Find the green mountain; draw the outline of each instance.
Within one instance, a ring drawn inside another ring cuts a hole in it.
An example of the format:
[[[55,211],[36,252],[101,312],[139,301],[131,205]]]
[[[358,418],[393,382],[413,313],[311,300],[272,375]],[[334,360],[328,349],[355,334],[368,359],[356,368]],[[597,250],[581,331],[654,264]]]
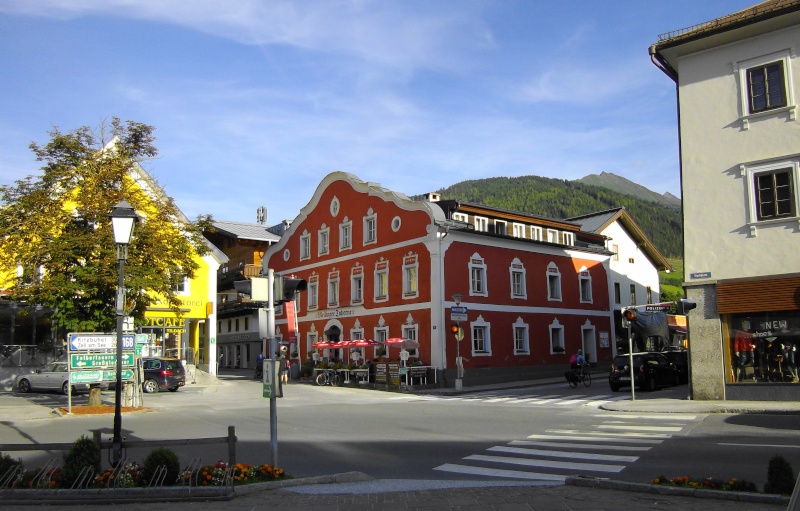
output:
[[[576,181],[589,185],[604,187],[623,194],[633,196],[648,201],[655,202],[674,209],[681,209],[681,200],[670,193],[660,194],[654,192],[643,186],[612,173],[602,172],[599,174],[590,174]]]
[[[682,257],[682,239],[680,209],[662,203],[615,191],[605,186],[595,186],[578,181],[571,181],[535,176],[501,177],[464,181],[436,191],[443,199],[460,200],[557,219],[562,219],[624,206],[628,212],[658,249],[666,257]],[[421,199],[421,195],[414,198]]]

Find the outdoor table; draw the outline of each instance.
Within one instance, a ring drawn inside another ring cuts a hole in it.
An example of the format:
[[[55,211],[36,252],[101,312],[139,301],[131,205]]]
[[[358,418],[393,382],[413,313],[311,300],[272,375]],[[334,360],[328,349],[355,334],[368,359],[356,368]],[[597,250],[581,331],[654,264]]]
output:
[[[422,384],[427,384],[427,379],[428,369],[433,369],[433,366],[408,366],[404,368],[405,372],[405,377],[406,385],[412,384],[414,378],[420,379]],[[437,383],[437,375],[434,369],[434,383]]]

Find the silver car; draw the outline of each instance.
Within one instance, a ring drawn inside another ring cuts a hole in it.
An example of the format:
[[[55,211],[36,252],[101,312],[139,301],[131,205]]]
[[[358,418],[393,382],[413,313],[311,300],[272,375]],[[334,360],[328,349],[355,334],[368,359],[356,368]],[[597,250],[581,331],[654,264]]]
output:
[[[67,395],[69,388],[69,376],[67,362],[53,362],[29,374],[23,374],[17,377],[16,386],[21,392],[26,393],[31,391],[48,390],[60,391]],[[82,391],[87,393],[91,385],[87,383],[75,383],[72,387],[74,392]]]

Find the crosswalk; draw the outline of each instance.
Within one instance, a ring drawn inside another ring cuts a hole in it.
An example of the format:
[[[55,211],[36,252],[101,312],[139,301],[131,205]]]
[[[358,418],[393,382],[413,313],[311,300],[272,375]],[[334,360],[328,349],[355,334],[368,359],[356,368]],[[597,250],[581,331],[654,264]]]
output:
[[[690,414],[603,414],[597,416],[599,422],[582,430],[572,429],[549,429],[542,433],[531,434],[523,440],[515,440],[503,445],[489,447],[486,451],[466,456],[457,463],[447,463],[434,468],[435,470],[466,475],[514,479],[562,482],[569,476],[587,475],[597,477],[610,477],[637,462],[640,457],[694,423],[698,416]]]
[[[630,394],[610,394],[590,395],[572,394],[568,395],[560,394],[527,395],[521,396],[499,396],[487,394],[451,396],[445,395],[403,395],[390,398],[390,400],[419,402],[420,401],[463,402],[477,402],[481,403],[536,407],[541,406],[556,406],[573,407],[577,406],[598,408],[604,404],[616,401],[630,399]]]

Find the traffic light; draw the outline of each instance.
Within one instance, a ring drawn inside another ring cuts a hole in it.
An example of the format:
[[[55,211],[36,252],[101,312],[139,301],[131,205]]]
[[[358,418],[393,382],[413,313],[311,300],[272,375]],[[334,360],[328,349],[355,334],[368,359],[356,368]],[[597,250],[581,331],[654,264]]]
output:
[[[676,302],[676,315],[686,315],[688,311],[692,310],[697,306],[696,302],[685,299],[682,299]]]
[[[464,335],[463,329],[457,324],[452,324],[450,327],[450,331],[454,334],[455,338],[459,341],[463,339]]]
[[[637,312],[635,309],[631,308],[632,309],[627,309],[623,312],[623,316],[626,320],[631,322],[636,320],[637,316]]]
[[[453,335],[457,334],[460,328],[457,324],[452,324],[450,328],[451,333],[455,334]]]
[[[288,301],[294,300],[294,295],[298,292],[307,291],[307,282],[302,279],[284,277],[280,275],[275,275],[274,278],[273,290],[274,304],[281,304]]]
[[[268,301],[268,279],[265,277],[254,277],[252,278],[233,282],[235,288],[238,293],[248,295],[249,295],[252,301]]]

